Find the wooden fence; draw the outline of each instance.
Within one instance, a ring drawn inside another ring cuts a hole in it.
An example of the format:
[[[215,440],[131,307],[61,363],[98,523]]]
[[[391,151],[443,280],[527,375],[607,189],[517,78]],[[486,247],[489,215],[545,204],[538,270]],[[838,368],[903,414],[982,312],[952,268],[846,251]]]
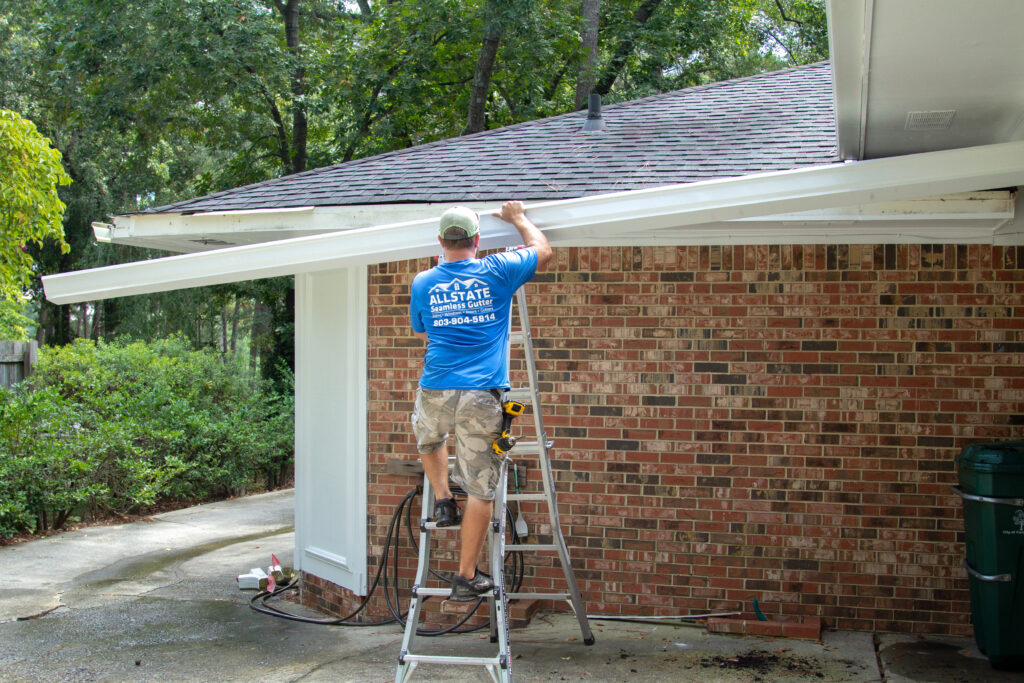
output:
[[[37,361],[38,351],[38,345],[36,341],[25,342],[9,341],[0,341],[0,387],[8,388],[31,375],[33,367]]]

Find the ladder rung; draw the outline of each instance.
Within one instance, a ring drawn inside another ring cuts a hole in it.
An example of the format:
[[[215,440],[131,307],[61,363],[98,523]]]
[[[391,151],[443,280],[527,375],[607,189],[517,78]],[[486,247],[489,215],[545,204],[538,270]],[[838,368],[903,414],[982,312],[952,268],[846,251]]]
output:
[[[506,501],[548,501],[548,496],[543,493],[511,493],[506,495]]]
[[[527,388],[512,388],[508,390],[508,399],[525,404],[532,404],[533,400],[533,394],[531,389]]]
[[[554,544],[505,544],[505,551],[518,552],[545,551],[552,551],[560,549]]]
[[[450,664],[461,665],[500,666],[500,656],[483,657],[452,656],[415,654],[407,653],[403,658],[406,662]]]
[[[525,343],[525,336],[522,330],[511,330],[509,334],[509,340],[510,344],[515,345],[520,345]]]
[[[537,441],[519,441],[514,445],[513,452],[516,454],[532,454],[539,455],[540,451],[540,443]],[[547,449],[551,449],[555,443],[551,440],[547,440],[545,444]]]
[[[455,525],[439,527],[437,526],[436,522],[426,522],[422,524],[423,528],[436,531],[457,530],[461,528],[461,525]]]
[[[418,587],[416,590],[416,597],[429,596],[450,596],[452,588],[434,588]],[[481,597],[487,597],[486,594]]]
[[[541,599],[564,600],[569,600],[573,596],[569,593],[542,593],[520,592],[511,592],[506,594],[507,599]]]

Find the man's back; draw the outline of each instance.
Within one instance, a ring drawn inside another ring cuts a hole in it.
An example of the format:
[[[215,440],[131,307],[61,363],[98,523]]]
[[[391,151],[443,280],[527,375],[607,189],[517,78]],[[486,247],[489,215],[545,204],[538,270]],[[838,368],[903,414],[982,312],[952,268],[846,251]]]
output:
[[[537,264],[537,251],[531,248],[493,254],[483,259],[470,258],[440,265],[417,275],[411,289],[410,313],[414,331],[427,333],[428,344],[420,386],[429,389],[478,389],[507,388],[509,384],[507,367],[509,305],[517,289],[533,277]]]

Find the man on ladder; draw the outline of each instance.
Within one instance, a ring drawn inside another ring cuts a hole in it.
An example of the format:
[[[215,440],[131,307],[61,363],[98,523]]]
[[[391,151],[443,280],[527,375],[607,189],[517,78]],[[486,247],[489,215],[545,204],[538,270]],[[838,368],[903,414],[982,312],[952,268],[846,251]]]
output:
[[[542,232],[527,218],[521,202],[508,201],[493,215],[515,226],[526,248],[476,258],[479,242],[479,216],[465,207],[452,207],[441,216],[438,235],[445,256],[438,266],[418,274],[411,287],[410,316],[415,336],[428,342],[411,422],[425,471],[436,496],[434,519],[437,527],[462,524],[459,569],[452,576],[451,601],[471,601],[495,588],[490,576],[476,567],[491,520],[495,489],[504,456],[496,454],[491,445],[501,434],[503,418],[502,392],[510,387],[507,363],[510,307],[513,296],[551,258],[552,250]],[[467,492],[465,511],[459,511],[449,487],[447,438],[452,431],[456,435],[455,463],[451,478]]]

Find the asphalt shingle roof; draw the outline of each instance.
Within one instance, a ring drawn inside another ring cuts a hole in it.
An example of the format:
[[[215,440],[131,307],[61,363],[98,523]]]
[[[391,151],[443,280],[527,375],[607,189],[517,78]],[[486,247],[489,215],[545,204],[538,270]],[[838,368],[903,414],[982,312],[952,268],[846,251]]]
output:
[[[367,204],[488,201],[516,198],[525,201],[559,199],[750,174],[839,161],[830,64],[822,63],[691,88],[603,107],[604,132],[582,133],[585,111],[522,123],[463,137],[453,138],[270,180],[152,209],[156,213]]]

